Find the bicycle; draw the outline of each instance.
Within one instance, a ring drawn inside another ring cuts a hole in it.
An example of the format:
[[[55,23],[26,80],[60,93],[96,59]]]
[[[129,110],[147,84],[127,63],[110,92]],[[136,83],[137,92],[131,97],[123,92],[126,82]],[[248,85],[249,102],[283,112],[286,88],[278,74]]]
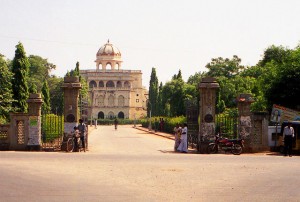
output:
[[[64,151],[65,150],[67,152],[72,152],[74,149],[74,138],[72,134],[65,134],[63,138],[62,147],[63,148],[65,147]]]

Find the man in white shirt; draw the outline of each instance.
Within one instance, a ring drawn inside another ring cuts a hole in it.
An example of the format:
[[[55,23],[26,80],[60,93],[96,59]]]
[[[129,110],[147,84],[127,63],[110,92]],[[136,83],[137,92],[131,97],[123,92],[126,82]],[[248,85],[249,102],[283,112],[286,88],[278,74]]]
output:
[[[292,155],[290,154],[292,153],[292,149],[294,134],[294,130],[292,126],[292,123],[288,123],[288,124],[284,129],[283,133],[284,145],[284,155],[287,156],[287,152],[291,158]]]

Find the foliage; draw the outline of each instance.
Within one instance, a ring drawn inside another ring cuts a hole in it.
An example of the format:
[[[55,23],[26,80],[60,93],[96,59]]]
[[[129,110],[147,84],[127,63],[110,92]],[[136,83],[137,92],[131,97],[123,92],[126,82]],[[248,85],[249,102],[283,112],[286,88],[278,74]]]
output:
[[[29,64],[30,62],[29,73],[29,81],[28,79],[29,86],[34,85],[32,84],[36,85],[37,89],[37,92],[41,92],[42,87],[45,79],[48,80],[50,76],[49,74],[51,71],[52,70],[56,68],[57,67],[53,64],[48,62],[48,60],[36,55],[30,55],[28,58]]]
[[[13,60],[12,70],[13,76],[12,81],[13,97],[14,101],[12,102],[12,106],[15,107],[17,112],[27,112],[28,104],[27,105],[27,100],[29,96],[28,87],[28,77],[29,67],[30,65],[23,46],[22,43],[19,42],[16,46],[15,56]]]
[[[178,124],[183,125],[186,121],[186,117],[184,116],[179,116],[175,117],[152,117],[151,120],[152,129],[158,131],[160,131],[159,123],[160,125],[160,119],[163,119],[164,121],[164,128],[163,132],[172,133],[173,133],[173,130],[177,123]],[[141,119],[140,122],[142,125],[142,127],[144,127],[148,128],[150,123],[150,119]]]
[[[45,113],[49,113],[51,109],[50,102],[50,96],[48,84],[47,80],[44,80],[44,81],[42,89],[42,99],[43,97],[42,112]]]
[[[151,110],[152,116],[154,116],[158,115],[158,108],[157,104],[158,98],[158,80],[156,74],[156,69],[153,67],[152,69],[149,86],[149,98],[147,108],[147,115],[150,116],[150,111],[148,110]]]
[[[29,93],[37,93],[37,86],[33,83],[32,83],[29,88]]]
[[[13,111],[12,105],[11,104],[13,101],[12,86],[11,84],[12,74],[9,70],[7,63],[4,59],[4,56],[0,54],[0,100],[0,124],[2,124],[8,122],[9,118],[9,112]]]
[[[42,136],[43,142],[46,142],[51,141],[62,136],[64,131],[64,116],[59,116],[52,114],[46,114],[42,116]]]
[[[300,71],[300,50],[299,46],[294,49],[288,49],[281,46],[277,47],[275,46],[271,46],[265,51],[263,59],[259,63],[258,65],[262,65],[264,72],[259,78],[261,85],[261,90],[267,103],[267,109],[271,110],[273,104],[281,105],[289,108],[296,109],[300,107],[297,101],[300,90],[299,69]]]
[[[64,100],[63,95],[63,91],[61,87],[63,83],[63,78],[58,77],[54,76],[52,76],[48,79],[49,87],[49,91],[51,96],[50,99],[50,103],[51,113],[56,114],[63,114]]]
[[[241,60],[238,56],[234,55],[232,59],[219,57],[217,58],[213,58],[210,63],[207,64],[206,67],[208,69],[207,76],[212,77],[222,77],[231,78],[236,75],[239,74],[240,71],[244,69],[244,67],[240,65],[241,61]]]
[[[138,120],[124,119],[118,119],[118,124],[121,125],[134,124],[134,122],[137,124],[141,124],[141,120],[137,119]],[[97,125],[114,125],[114,119],[97,119]],[[90,121],[89,119],[89,123],[90,125]],[[95,124],[94,122],[93,120],[93,124]]]

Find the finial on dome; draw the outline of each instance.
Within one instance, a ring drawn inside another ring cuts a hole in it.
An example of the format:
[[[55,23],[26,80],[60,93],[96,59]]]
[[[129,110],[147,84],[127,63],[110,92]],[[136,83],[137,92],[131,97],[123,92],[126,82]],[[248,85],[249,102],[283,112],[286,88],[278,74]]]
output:
[[[107,42],[108,44],[109,42],[109,38]]]

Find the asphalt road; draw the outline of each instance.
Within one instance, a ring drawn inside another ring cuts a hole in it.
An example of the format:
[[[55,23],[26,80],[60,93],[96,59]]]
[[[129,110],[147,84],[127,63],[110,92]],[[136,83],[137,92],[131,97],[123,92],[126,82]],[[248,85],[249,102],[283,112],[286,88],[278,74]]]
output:
[[[300,156],[286,157],[278,155],[256,154],[243,154],[239,156],[227,154],[219,154],[211,155],[190,153],[186,154],[173,152],[173,141],[159,136],[135,129],[130,126],[120,126],[116,132],[113,126],[101,126],[91,132],[89,139],[89,151],[78,153],[52,152],[18,152],[10,151],[0,152],[0,201],[52,201],[102,201],[106,202],[115,201],[129,202],[144,201],[225,201],[300,201]]]

